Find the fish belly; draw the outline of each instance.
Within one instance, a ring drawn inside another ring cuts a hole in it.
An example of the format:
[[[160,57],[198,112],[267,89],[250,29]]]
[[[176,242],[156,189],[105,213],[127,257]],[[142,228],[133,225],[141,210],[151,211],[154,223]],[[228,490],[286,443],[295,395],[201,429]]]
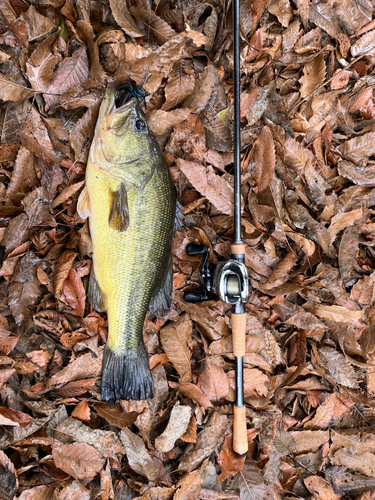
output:
[[[152,293],[154,292],[166,267],[171,250],[170,246],[172,237],[175,212],[175,195],[173,185],[166,167],[156,168],[153,176],[142,190],[128,189],[128,200],[130,223],[126,231],[120,232],[110,227],[108,222],[111,208],[111,191],[116,191],[120,181],[100,169],[89,160],[86,176],[86,185],[89,193],[91,212],[89,222],[93,246],[93,257],[94,271],[99,285],[106,298],[109,330],[108,347],[118,356],[122,356],[131,351],[136,351],[143,341],[142,332],[144,319]]]

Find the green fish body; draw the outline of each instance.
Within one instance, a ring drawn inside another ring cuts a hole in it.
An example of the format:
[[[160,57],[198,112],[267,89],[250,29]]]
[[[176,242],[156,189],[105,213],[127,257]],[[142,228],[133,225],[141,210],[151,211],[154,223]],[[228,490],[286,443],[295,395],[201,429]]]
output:
[[[94,308],[99,311],[108,310],[108,341],[104,351],[101,394],[104,401],[111,402],[145,399],[153,396],[153,384],[142,334],[145,315],[148,308],[157,316],[164,315],[169,310],[172,287],[172,263],[171,248],[176,210],[175,188],[161,150],[147,123],[136,98],[131,99],[117,109],[115,89],[109,88],[101,106],[86,171],[86,184],[78,202],[78,210],[82,218],[89,216],[89,224],[93,247],[93,271],[90,277],[89,298]]]

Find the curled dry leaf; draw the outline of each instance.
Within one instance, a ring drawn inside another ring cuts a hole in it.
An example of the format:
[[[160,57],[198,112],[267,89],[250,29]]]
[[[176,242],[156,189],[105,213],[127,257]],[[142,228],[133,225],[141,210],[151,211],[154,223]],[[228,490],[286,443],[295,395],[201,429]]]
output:
[[[229,434],[225,439],[221,448],[220,453],[218,457],[218,463],[221,467],[221,473],[218,478],[218,482],[220,483],[229,478],[242,471],[245,465],[246,455],[240,456],[233,451],[232,443],[233,441],[233,434]],[[259,430],[255,429],[247,429],[247,436],[249,445],[253,439],[259,434]]]
[[[134,411],[126,412],[118,408],[114,405],[109,404],[105,403],[95,403],[94,408],[99,415],[107,420],[111,424],[116,426],[120,428],[124,428],[130,425],[135,422],[139,414],[138,412]]]
[[[203,409],[207,409],[213,406],[210,401],[204,394],[200,388],[196,385],[191,383],[180,383],[179,388],[180,392],[185,396],[197,402]]]
[[[182,406],[177,403],[173,408],[171,412],[169,421],[167,426],[163,433],[155,440],[155,447],[158,451],[163,452],[168,452],[173,449],[176,441],[181,438],[186,431],[191,417],[191,408],[187,406]]]

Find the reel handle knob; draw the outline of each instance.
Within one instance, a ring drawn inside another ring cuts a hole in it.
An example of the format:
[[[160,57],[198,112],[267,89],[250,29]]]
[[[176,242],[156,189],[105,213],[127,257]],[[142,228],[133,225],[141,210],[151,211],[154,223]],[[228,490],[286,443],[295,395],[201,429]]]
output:
[[[186,251],[189,256],[200,255],[205,254],[208,250],[208,248],[207,247],[203,245],[199,245],[192,243],[191,243],[186,247]]]
[[[183,296],[185,301],[188,302],[193,303],[202,302],[206,300],[207,300],[207,294],[203,292],[195,292],[187,291],[189,292],[184,292],[184,294]]]

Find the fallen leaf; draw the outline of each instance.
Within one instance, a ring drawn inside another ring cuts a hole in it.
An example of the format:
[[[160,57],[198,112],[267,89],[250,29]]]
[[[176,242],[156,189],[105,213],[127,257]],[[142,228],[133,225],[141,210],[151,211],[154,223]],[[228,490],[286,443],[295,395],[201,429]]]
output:
[[[175,500],[189,500],[194,498],[198,498],[201,491],[201,486],[204,481],[202,474],[203,470],[207,467],[208,460],[206,460],[201,466],[200,468],[196,470],[185,475],[177,484],[177,490],[173,498]]]
[[[147,116],[147,120],[148,124],[155,135],[161,135],[167,132],[170,128],[175,126],[187,119],[190,114],[190,110],[186,109],[177,109],[171,111],[157,110],[151,111]]]
[[[66,472],[76,479],[93,479],[98,472],[104,467],[104,461],[93,447],[84,443],[62,444],[55,440],[52,452],[53,458],[57,467]]]
[[[260,134],[257,139],[254,146],[253,160],[256,165],[256,169],[253,176],[253,181],[260,192],[268,187],[273,177],[275,168],[275,153],[272,135],[268,127],[263,127]]]
[[[182,382],[189,382],[192,380],[191,365],[192,329],[191,322],[186,313],[180,317],[177,323],[171,323],[160,330],[160,338],[163,348],[169,359],[180,376]]]
[[[222,440],[224,436],[224,432],[228,426],[227,416],[215,412],[208,423],[198,435],[197,438],[196,443],[190,445],[185,452],[180,463],[179,468],[190,472],[200,465],[204,459],[210,455],[216,447]]]
[[[71,415],[73,417],[83,421],[84,422],[89,422],[91,417],[91,413],[87,401],[82,400],[78,404],[74,409]]]
[[[155,448],[159,451],[164,453],[172,450],[177,440],[180,439],[187,429],[190,420],[191,414],[191,408],[187,406],[182,406],[176,403],[171,412],[169,421],[167,426],[163,433],[156,439],[155,444]]]
[[[344,356],[344,355],[340,353],[334,349],[330,347],[322,347],[319,352],[322,360],[329,373],[335,382],[347,387],[357,388],[358,384],[356,376],[353,368]]]
[[[135,411],[127,412],[121,410],[114,405],[110,404],[102,403],[95,403],[94,408],[99,415],[107,420],[111,424],[116,426],[120,428],[124,428],[130,425],[135,422],[139,414],[139,413]]]
[[[375,136],[375,132],[371,132],[354,138],[342,143],[338,148],[343,157],[349,160],[357,163],[361,161],[365,156],[372,156],[375,152],[374,142]]]
[[[129,465],[135,472],[145,477],[150,481],[157,481],[159,477],[159,472],[147,451],[143,440],[138,436],[127,429],[122,430],[120,436],[122,442],[125,448]]]
[[[271,0],[270,5],[269,3],[268,8],[269,12],[277,17],[282,26],[287,27],[293,15],[293,11],[291,6],[288,0]]]
[[[335,454],[332,460],[334,464],[339,465],[343,465],[353,470],[361,473],[367,476],[371,477],[375,477],[375,456],[371,453],[366,453],[359,455],[353,455],[348,451],[343,449],[339,449]]]
[[[257,369],[251,369],[245,368],[243,373],[244,385],[244,396],[266,396],[268,393],[270,381],[268,377],[259,370]],[[231,388],[234,390],[235,388],[235,371],[230,370],[227,375],[229,379]]]
[[[216,207],[221,212],[229,215],[233,215],[233,187],[223,178],[215,174],[213,168],[210,166],[205,167],[195,162],[177,159],[177,165],[186,176],[192,185]]]
[[[229,434],[225,439],[222,445],[220,453],[218,457],[218,463],[221,467],[221,473],[218,478],[218,482],[221,483],[225,480],[235,475],[243,470],[245,463],[246,455],[240,456],[233,451],[232,443],[233,441],[233,434]],[[247,429],[247,438],[249,443],[259,434],[259,430],[253,429]]]
[[[66,57],[59,65],[56,71],[53,73],[50,84],[44,97],[47,110],[57,105],[59,101],[58,97],[65,93],[74,86],[84,82],[88,79],[89,74],[88,59],[85,47],[81,47],[73,52],[72,57]]]
[[[203,371],[199,374],[199,385],[205,395],[212,401],[218,401],[223,398],[228,394],[229,387],[229,383],[226,375],[223,369],[218,366],[214,364],[208,359],[205,363]]]
[[[0,493],[5,500],[12,500],[15,496],[17,491],[18,485],[18,480],[14,464],[2,450],[0,450],[0,464],[1,468],[0,473]]]
[[[101,372],[101,367],[102,359],[101,361],[102,351],[100,357],[93,356],[92,353],[87,353],[80,356],[71,362],[64,368],[50,378],[47,383],[47,388],[52,388],[79,379],[98,377]]]
[[[143,35],[142,31],[139,30],[134,21],[134,20],[129,12],[127,5],[125,5],[119,0],[110,0],[110,5],[113,16],[118,25],[123,29],[126,34],[133,37],[142,37]]]
[[[305,485],[309,491],[309,492],[313,494],[315,498],[323,500],[340,500],[341,496],[334,493],[332,488],[323,478],[316,476],[311,476],[304,479]]]

